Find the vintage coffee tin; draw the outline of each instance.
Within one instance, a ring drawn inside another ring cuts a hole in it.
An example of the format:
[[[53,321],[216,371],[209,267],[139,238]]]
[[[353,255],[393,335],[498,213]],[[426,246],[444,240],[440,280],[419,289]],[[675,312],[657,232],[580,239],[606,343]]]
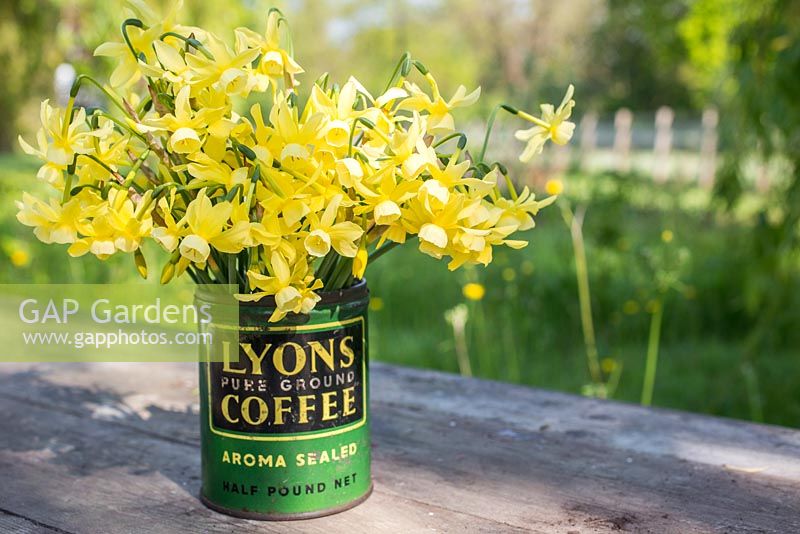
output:
[[[274,308],[274,300],[239,304],[239,346],[233,348],[230,334],[207,350],[222,351],[221,357],[200,362],[200,397],[202,472],[201,500],[209,507],[223,513],[251,519],[277,520],[311,518],[346,510],[365,500],[371,492],[368,393],[367,311],[369,296],[365,281],[349,289],[321,294],[322,299],[309,315],[290,315],[275,324],[267,322]],[[210,331],[230,329],[232,325],[208,324]],[[210,297],[198,293],[198,303]],[[238,361],[231,355],[238,350]]]

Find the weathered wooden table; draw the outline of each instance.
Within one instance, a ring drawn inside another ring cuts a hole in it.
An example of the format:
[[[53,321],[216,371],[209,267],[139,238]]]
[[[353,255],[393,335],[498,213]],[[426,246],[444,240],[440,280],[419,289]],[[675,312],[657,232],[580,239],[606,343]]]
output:
[[[532,389],[378,364],[374,365],[372,387],[375,492],[367,502],[347,512],[325,518],[291,523],[259,523],[222,516],[203,507],[196,498],[199,487],[197,381],[194,366],[181,364],[5,364],[0,367],[0,533],[106,533],[383,532],[616,532],[800,532],[800,435],[799,431],[599,401]]]

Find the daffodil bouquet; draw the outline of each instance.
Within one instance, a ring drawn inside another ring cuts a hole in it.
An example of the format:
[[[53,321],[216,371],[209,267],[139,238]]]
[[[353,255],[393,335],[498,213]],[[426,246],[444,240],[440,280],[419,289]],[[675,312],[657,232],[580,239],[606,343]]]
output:
[[[142,276],[148,272],[141,246],[152,238],[170,254],[161,274],[162,284],[185,274],[200,284],[221,283],[238,285],[241,300],[255,301],[271,294],[278,306],[270,320],[277,321],[289,313],[308,313],[320,299],[318,292],[348,287],[363,277],[367,266],[395,247],[417,238],[419,251],[437,258],[448,257],[451,271],[465,264],[490,264],[495,246],[525,247],[515,234],[533,227],[533,217],[555,197],[538,200],[527,187],[517,191],[503,164],[484,161],[489,134],[497,112],[502,109],[533,124],[515,135],[528,143],[520,159],[529,161],[549,139],[562,145],[570,139],[575,125],[568,121],[574,104],[571,85],[559,108],[543,104],[541,118],[502,104],[492,114],[484,143],[476,157],[467,151],[467,137],[456,129],[451,111],[475,103],[480,93],[460,86],[452,97],[445,100],[434,77],[421,62],[404,53],[383,91],[375,96],[352,77],[340,86],[324,75],[303,92],[297,78],[304,69],[295,61],[285,18],[276,8],[269,11],[264,34],[238,27],[230,43],[200,28],[175,23],[179,1],[166,16],[160,16],[139,0],[128,0],[132,16],[121,24],[122,41],[102,44],[94,54],[111,57],[118,63],[106,85],[85,74],[77,77],[65,109],[57,109],[46,100],[41,106],[41,128],[33,145],[20,138],[23,150],[44,162],[37,175],[57,192],[48,200],[24,194],[17,217],[44,243],[68,244],[71,257],[91,253],[101,260],[118,253],[132,254]],[[84,85],[92,84],[103,93],[107,109],[79,107],[75,101]],[[261,102],[245,110],[245,98]]]

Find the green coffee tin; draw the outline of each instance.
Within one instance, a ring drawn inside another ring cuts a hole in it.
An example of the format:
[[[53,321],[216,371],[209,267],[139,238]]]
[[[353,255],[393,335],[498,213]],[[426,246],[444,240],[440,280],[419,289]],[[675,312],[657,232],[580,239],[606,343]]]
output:
[[[231,336],[218,336],[222,340],[208,350],[222,351],[220,357],[200,359],[200,397],[202,472],[201,500],[209,507],[223,513],[251,519],[282,520],[318,517],[347,509],[365,500],[371,492],[368,393],[367,309],[369,297],[365,281],[349,289],[321,294],[322,299],[310,314],[288,316],[276,323],[267,322],[274,309],[274,300],[239,304],[239,347],[232,347]],[[211,330],[231,329],[232,325],[213,324],[206,327]],[[199,304],[209,296],[197,295]]]

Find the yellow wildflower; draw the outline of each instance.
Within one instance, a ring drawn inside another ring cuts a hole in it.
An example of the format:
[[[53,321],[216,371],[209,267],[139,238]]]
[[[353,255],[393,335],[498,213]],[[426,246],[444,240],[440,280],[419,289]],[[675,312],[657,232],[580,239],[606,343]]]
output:
[[[17,249],[12,252],[10,256],[10,260],[13,266],[19,268],[27,266],[30,262],[30,254],[26,251],[21,249]]]
[[[559,195],[563,192],[564,186],[562,181],[558,179],[551,179],[546,182],[545,186],[545,190],[547,194],[552,196]]]
[[[482,300],[485,294],[485,287],[479,283],[475,283],[471,282],[464,285],[462,289],[462,292],[465,298],[469,300],[476,301]]]

